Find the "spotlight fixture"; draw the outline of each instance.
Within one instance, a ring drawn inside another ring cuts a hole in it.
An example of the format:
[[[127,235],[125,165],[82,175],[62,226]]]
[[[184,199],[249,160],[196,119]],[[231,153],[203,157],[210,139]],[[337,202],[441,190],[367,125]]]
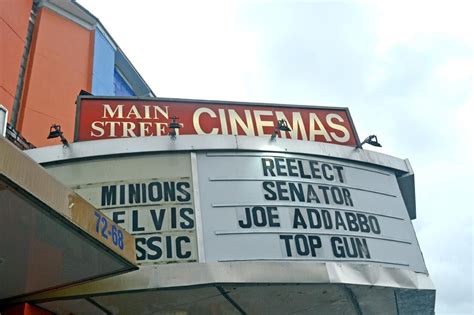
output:
[[[48,136],[47,139],[57,138],[59,137],[63,145],[64,146],[68,146],[68,142],[66,138],[64,136],[62,131],[61,130],[61,126],[57,124],[53,124],[50,128],[50,131]]]
[[[274,141],[277,135],[280,131],[291,131],[291,130],[288,126],[288,124],[286,120],[282,119],[278,121],[277,126],[273,132],[271,136],[271,140]]]
[[[182,127],[180,123],[178,122],[179,118],[180,117],[172,116],[171,118],[171,122],[170,122],[168,127],[170,131],[169,130],[169,134],[173,140],[174,139],[175,139],[177,134],[176,131],[176,129],[180,129]]]
[[[378,147],[382,147],[382,145],[378,142],[377,137],[376,135],[370,135],[361,143],[356,147],[362,149],[362,145],[366,144],[366,143],[371,145],[374,146]]]

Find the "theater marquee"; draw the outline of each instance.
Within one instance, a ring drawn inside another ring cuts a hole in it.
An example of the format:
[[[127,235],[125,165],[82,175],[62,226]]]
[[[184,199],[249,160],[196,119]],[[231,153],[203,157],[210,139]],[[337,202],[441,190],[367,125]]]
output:
[[[160,152],[127,156],[112,154],[91,160],[72,160],[47,168],[51,173],[74,190],[108,217],[135,237],[137,261],[141,266],[175,263],[257,261],[303,261],[366,264],[405,269],[423,273],[427,272],[400,188],[395,171],[389,168],[330,157],[281,152],[229,150],[199,150],[195,152]]]
[[[48,172],[70,188],[134,237],[138,270],[129,274],[31,297],[31,301],[62,299],[75,302],[86,296],[123,313],[165,312],[176,304],[162,304],[163,300],[179,301],[179,306],[189,304],[193,312],[208,313],[216,310],[216,296],[221,295],[221,301],[234,297],[248,313],[265,313],[267,301],[275,301],[274,312],[288,313],[315,300],[324,301],[307,308],[325,313],[341,313],[342,309],[354,313],[419,313],[421,303],[433,310],[435,293],[411,222],[416,216],[414,173],[408,161],[368,150],[353,149],[359,143],[348,112],[344,109],[161,99],[135,99],[86,97],[79,100],[76,142],[65,148],[59,145],[29,151],[30,156],[44,165]],[[277,120],[286,119],[292,132],[282,132],[276,141],[270,142]],[[168,136],[168,125],[173,116],[178,116],[182,127],[176,140]],[[334,311],[319,306],[336,300],[338,304]],[[196,296],[205,307],[199,310]],[[224,308],[217,313],[232,313]],[[275,295],[288,298],[274,300]],[[260,310],[251,307],[263,304]]]
[[[261,136],[270,137],[278,123],[282,119],[286,121],[292,131],[280,131],[280,137],[296,140],[302,140],[322,142],[351,146],[357,146],[359,140],[347,108],[284,105],[210,101],[175,99],[161,99],[109,98],[87,97],[82,96],[78,100],[78,105],[75,137],[75,141],[152,136],[166,136],[170,133],[168,126],[173,116],[177,117],[181,127],[176,133],[184,135],[228,135]]]

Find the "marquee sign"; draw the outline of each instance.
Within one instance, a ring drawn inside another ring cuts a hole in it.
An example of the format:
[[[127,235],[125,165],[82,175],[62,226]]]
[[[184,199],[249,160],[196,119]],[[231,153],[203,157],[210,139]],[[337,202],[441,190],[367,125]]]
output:
[[[231,150],[198,150],[194,152],[157,152],[150,154],[125,156],[116,154],[91,160],[83,159],[74,160],[49,168],[50,172],[135,237],[137,262],[142,265],[199,262],[270,261],[297,261],[330,262],[373,265],[427,273],[423,259],[397,178],[396,169],[344,159],[299,153]]]
[[[209,101],[159,98],[153,99],[119,98],[105,98],[82,96],[78,100],[76,123],[75,141],[151,136],[167,136],[170,131],[168,127],[172,117],[178,117],[181,128],[176,130],[177,134],[188,135],[216,135],[271,136],[280,120],[286,120],[291,131],[279,131],[281,138],[322,142],[351,146],[358,146],[359,140],[347,108],[284,105]]]
[[[315,309],[304,304],[317,294],[321,294],[316,307],[324,313],[340,313],[342,303],[346,303],[348,312],[381,313],[385,311],[407,313],[420,312],[419,302],[434,305],[435,292],[425,265],[410,217],[415,215],[413,171],[408,161],[371,151],[356,155],[353,148],[306,141],[269,145],[270,137],[180,136],[173,141],[165,132],[149,141],[112,140],[97,149],[98,141],[70,145],[70,150],[57,146],[28,151],[29,155],[44,166],[51,175],[70,187],[112,221],[134,236],[137,262],[141,267],[133,273],[35,296],[29,300],[76,299],[91,296],[123,313],[140,313],[142,303],[145,307],[144,311],[166,312],[169,306],[159,302],[170,297],[177,301],[196,301],[196,295],[211,296],[224,292],[220,298],[225,303],[224,293],[237,297],[243,310],[250,313],[261,313],[267,310],[265,301],[279,295],[291,298],[270,306],[272,310]],[[237,112],[237,105],[182,101],[170,101],[104,100],[92,98],[82,100],[82,114],[98,108],[96,116],[89,116],[91,124],[78,124],[78,134],[93,132],[113,132],[117,138],[122,126],[134,126],[122,123],[127,116],[153,117],[152,102],[168,107],[167,111],[161,107],[166,116],[179,115],[185,132],[189,120],[183,119],[187,113],[198,116],[201,129],[208,133],[220,125],[204,125],[205,119],[219,119],[220,109],[226,114]],[[218,308],[221,303],[213,298],[208,304],[190,303],[192,311],[230,313],[236,309]],[[238,117],[245,117],[245,110],[254,118],[257,110],[268,110],[262,105],[239,105],[243,111]],[[104,108],[117,122],[104,129],[108,120],[100,120]],[[304,117],[299,108],[288,107],[287,117]],[[264,301],[260,309],[250,309],[257,298]],[[336,299],[342,300],[335,309],[324,308]],[[278,108],[272,106],[270,112],[277,114]],[[102,225],[91,227],[102,232]],[[176,150],[172,144],[177,142],[180,148]],[[134,304],[131,295],[139,297]],[[226,119],[227,129],[232,124]]]
[[[209,152],[198,154],[199,180],[206,261],[218,262],[233,261],[330,261],[382,265],[388,267],[404,268],[427,273],[410,219],[393,172],[343,161],[291,154],[244,152]]]
[[[120,158],[100,160],[73,164],[64,169],[56,168],[54,174],[72,186],[77,193],[93,205],[114,222],[134,236],[136,246],[137,262],[140,265],[166,263],[192,262],[197,261],[197,250],[195,226],[195,215],[194,200],[189,155],[177,154],[164,154],[157,156],[145,156],[129,158]]]

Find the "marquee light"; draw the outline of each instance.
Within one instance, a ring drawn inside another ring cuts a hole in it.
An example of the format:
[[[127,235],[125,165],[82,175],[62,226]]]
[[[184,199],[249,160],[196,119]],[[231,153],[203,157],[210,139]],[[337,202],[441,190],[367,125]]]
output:
[[[378,147],[382,147],[382,145],[378,142],[377,137],[376,135],[370,135],[361,143],[356,147],[362,149],[362,145],[366,143],[371,145],[374,146]]]
[[[288,125],[287,121],[283,119],[281,119],[280,121],[279,119],[277,126],[273,132],[271,136],[271,141],[275,140],[276,137],[279,131],[287,131],[287,132],[291,131],[291,130]]]
[[[172,116],[171,118],[171,122],[170,122],[168,127],[170,131],[169,132],[170,137],[173,139],[175,139],[177,134],[176,131],[176,129],[180,129],[181,128],[181,124],[178,122],[179,118],[180,117]]]
[[[61,126],[57,124],[53,124],[50,128],[50,131],[48,136],[47,139],[57,138],[59,137],[63,145],[64,146],[68,146],[68,142],[66,138],[64,136],[62,131],[61,130]]]

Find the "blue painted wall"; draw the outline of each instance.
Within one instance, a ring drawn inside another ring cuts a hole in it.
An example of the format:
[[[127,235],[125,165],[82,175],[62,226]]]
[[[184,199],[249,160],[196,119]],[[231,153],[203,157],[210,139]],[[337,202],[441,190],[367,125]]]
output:
[[[92,79],[92,94],[99,96],[111,96],[115,95],[114,82],[115,60],[115,51],[113,47],[104,36],[99,29],[96,29],[95,34]]]
[[[118,72],[116,69],[114,72],[114,83],[113,81],[114,87],[114,92],[116,96],[134,96],[136,95],[133,90]]]

